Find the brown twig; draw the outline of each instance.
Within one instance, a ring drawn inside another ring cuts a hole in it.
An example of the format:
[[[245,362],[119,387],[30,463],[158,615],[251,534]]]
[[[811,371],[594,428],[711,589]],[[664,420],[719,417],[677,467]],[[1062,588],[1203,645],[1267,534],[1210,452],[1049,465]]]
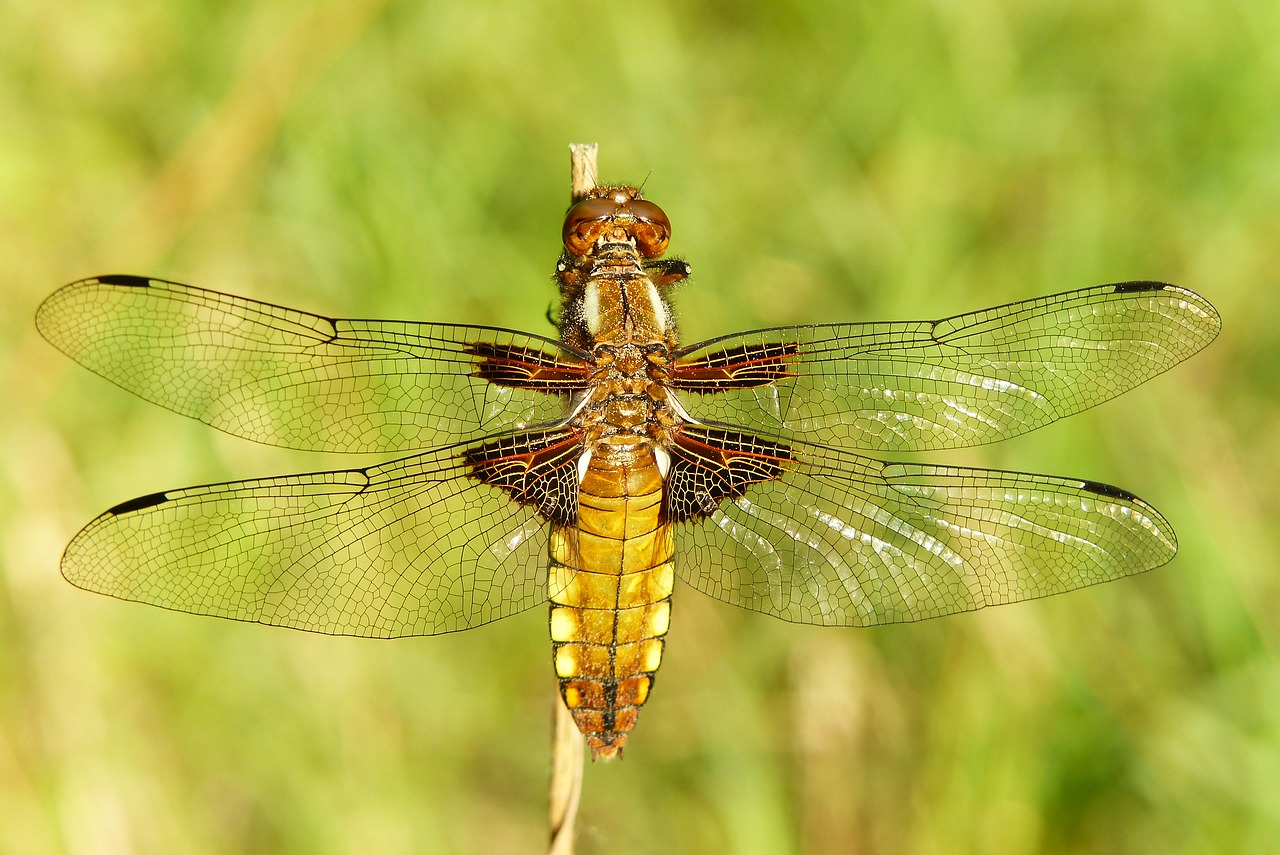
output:
[[[549,852],[553,855],[573,855],[574,828],[581,792],[584,761],[584,742],[570,713],[557,691],[554,702],[553,749],[550,783],[550,821],[551,835]],[[598,144],[570,144],[571,160],[571,197],[575,202],[583,198],[596,186]]]
[[[597,167],[598,143],[576,143],[569,146],[571,155],[571,193],[572,199],[575,203],[583,198],[596,187],[598,174]]]

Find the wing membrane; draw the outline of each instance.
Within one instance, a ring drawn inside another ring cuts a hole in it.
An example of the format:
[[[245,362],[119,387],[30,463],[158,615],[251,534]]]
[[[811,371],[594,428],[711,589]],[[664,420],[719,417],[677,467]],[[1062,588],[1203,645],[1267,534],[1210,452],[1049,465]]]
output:
[[[687,411],[699,421],[737,426],[787,438],[804,439],[875,452],[906,452],[973,446],[1016,436],[1117,396],[1196,353],[1216,337],[1221,319],[1209,303],[1191,291],[1161,283],[1135,282],[1079,290],[934,321],[827,325],[768,329],[710,340],[680,351],[674,384]]]
[[[456,447],[365,469],[316,473],[173,490],[126,502],[101,515],[75,536],[62,557],[62,574],[73,584],[86,590],[181,611],[327,633],[371,637],[429,635],[471,628],[546,601],[546,525],[532,507],[515,503],[504,491],[470,478]]]
[[[37,312],[37,326],[48,340],[83,365],[142,398],[246,439],[295,449],[362,452],[419,450],[472,439],[522,425],[552,422],[564,413],[568,395],[586,383],[579,354],[548,338],[494,328],[393,321],[333,319],[170,282],[132,277],[100,277],[70,284],[51,295]],[[500,374],[498,383],[481,374]]]
[[[677,544],[689,558],[677,571],[690,585],[717,599],[794,622],[826,625],[865,626],[919,620],[1055,594],[1153,569],[1171,560],[1178,549],[1173,529],[1154,508],[1127,492],[1101,484],[1025,473],[884,462],[830,449],[800,445],[791,461],[777,460],[787,471],[782,480],[750,485],[742,496],[723,503],[710,517],[677,528]]]

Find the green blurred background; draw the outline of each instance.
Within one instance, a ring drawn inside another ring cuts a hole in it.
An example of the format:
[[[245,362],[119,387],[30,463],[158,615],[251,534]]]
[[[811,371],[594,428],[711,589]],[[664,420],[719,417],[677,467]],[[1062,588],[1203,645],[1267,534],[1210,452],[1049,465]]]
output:
[[[1145,576],[1052,599],[920,624],[861,631],[796,627],[734,609],[680,588],[663,672],[624,761],[587,768],[578,842],[583,853],[1273,852],[1280,835],[1280,539],[1274,526],[1280,489],[1276,274],[1280,252],[1280,5],[1251,2],[686,3],[410,2],[17,3],[0,4],[0,364],[6,396],[0,438],[0,853],[542,852],[553,676],[542,610],[465,634],[390,642],[331,638],[177,614],[79,593],[57,575],[58,553],[77,528],[110,504],[164,487],[368,462],[260,448],[143,403],[70,363],[34,333],[34,307],[59,284],[106,271],[160,276],[331,314],[489,323],[543,332],[568,182],[567,142],[600,141],[603,179],[641,181],[675,222],[674,246],[696,269],[679,302],[686,339],[775,323],[930,317],[1097,283],[1150,277],[1202,291],[1224,314],[1224,335],[1202,355],[1120,400],[1014,442],[935,458],[1116,482],[1154,502],[1178,528],[1183,550],[1171,565]]]

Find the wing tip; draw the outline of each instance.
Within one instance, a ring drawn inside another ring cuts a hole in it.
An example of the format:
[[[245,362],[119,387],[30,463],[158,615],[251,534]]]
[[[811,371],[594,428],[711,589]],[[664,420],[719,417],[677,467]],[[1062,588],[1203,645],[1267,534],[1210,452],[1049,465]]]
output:
[[[1080,489],[1116,502],[1122,502],[1148,517],[1151,524],[1159,533],[1159,539],[1165,546],[1160,555],[1153,558],[1139,569],[1125,575],[1131,575],[1160,567],[1172,560],[1177,554],[1179,547],[1176,533],[1171,524],[1158,510],[1135,494],[1120,487],[1096,481],[1083,480],[1078,483]]]
[[[1135,281],[1112,284],[1113,293],[1124,295],[1133,294],[1164,292],[1178,296],[1189,305],[1183,308],[1200,315],[1200,320],[1192,325],[1194,337],[1200,343],[1185,355],[1189,356],[1211,343],[1221,331],[1222,322],[1221,315],[1209,300],[1193,290],[1173,284],[1154,281]]]
[[[67,312],[77,306],[77,301],[83,298],[85,289],[101,285],[135,288],[150,288],[153,280],[143,277],[126,274],[107,274],[74,281],[59,288],[42,301],[36,312],[35,319],[37,329],[44,337],[58,348],[67,352],[66,348],[60,343],[63,339],[62,331],[58,329]]]

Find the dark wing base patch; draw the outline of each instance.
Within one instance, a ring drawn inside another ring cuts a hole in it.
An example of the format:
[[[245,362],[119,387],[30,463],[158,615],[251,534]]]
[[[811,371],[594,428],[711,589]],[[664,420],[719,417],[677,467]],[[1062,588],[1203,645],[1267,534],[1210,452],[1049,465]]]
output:
[[[475,366],[473,375],[496,385],[552,394],[578,391],[586,387],[590,376],[590,365],[587,361],[577,362],[568,362],[556,359],[545,351],[526,346],[488,342],[477,342],[467,346],[466,352],[484,359]]]
[[[792,459],[791,447],[743,432],[724,429],[686,426],[677,434],[674,445],[668,447],[672,462],[666,481],[664,513],[668,522],[680,522],[710,517],[724,500],[741,496],[749,485],[778,478],[782,473],[784,464]]]
[[[505,490],[517,503],[534,506],[545,519],[561,525],[571,526],[576,523],[578,511],[578,492],[577,461],[583,451],[583,440],[580,431],[566,429],[562,430],[508,435],[465,449],[464,459],[473,476],[487,484]]]
[[[673,385],[683,391],[705,394],[732,389],[757,388],[794,375],[786,361],[799,353],[799,347],[794,342],[767,342],[759,344],[750,344],[727,348],[702,355],[696,359],[677,361],[674,371]]]

